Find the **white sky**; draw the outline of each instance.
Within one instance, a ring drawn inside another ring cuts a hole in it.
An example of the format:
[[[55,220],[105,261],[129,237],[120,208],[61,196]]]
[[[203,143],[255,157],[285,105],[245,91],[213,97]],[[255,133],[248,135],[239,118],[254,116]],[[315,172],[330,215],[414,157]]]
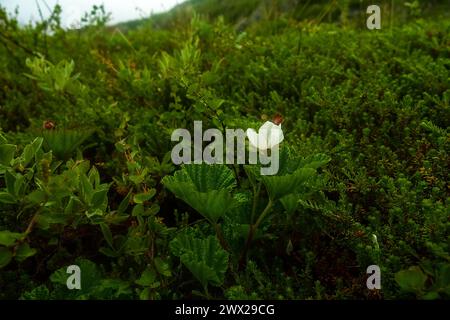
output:
[[[83,14],[91,9],[93,5],[97,5],[104,4],[106,12],[111,12],[111,23],[121,22],[150,16],[150,14],[165,11],[170,9],[176,5],[186,0],[0,0],[0,5],[6,8],[8,12],[14,12],[15,8],[19,6],[19,14],[18,18],[21,23],[25,24],[31,21],[39,21],[40,17],[37,3],[40,6],[43,16],[46,17],[50,14],[47,5],[52,9],[55,4],[59,3],[62,8],[61,21],[63,26],[68,27],[77,23]]]

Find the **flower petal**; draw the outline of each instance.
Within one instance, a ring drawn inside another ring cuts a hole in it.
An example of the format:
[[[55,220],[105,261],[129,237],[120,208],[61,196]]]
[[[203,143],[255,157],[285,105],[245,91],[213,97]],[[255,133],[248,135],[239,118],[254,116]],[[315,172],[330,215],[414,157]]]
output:
[[[262,126],[259,130],[258,135],[258,148],[262,150],[266,150],[268,148],[268,144],[271,132],[271,130],[267,125],[266,127]]]
[[[266,121],[260,128],[259,130],[271,130],[276,127],[278,127],[278,126],[274,124],[274,123],[270,121]]]
[[[271,148],[272,148],[280,143],[284,139],[284,135],[282,130],[281,128],[281,124],[279,125],[275,125],[270,132],[270,135],[268,141],[268,147]]]
[[[249,142],[253,147],[258,148],[258,135],[254,129],[250,128],[246,131]]]
[[[279,144],[284,138],[283,132],[281,128],[281,124],[277,125],[270,121],[267,121],[259,128],[258,132],[251,128],[247,129],[247,134],[249,141],[252,146],[264,151],[270,148],[271,150],[275,146]]]

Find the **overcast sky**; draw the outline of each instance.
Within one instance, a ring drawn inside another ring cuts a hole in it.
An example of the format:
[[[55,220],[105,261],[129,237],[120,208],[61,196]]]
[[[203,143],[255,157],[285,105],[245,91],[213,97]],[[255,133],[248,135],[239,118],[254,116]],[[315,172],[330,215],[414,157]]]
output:
[[[44,16],[48,16],[49,12],[47,5],[51,8],[58,3],[62,6],[62,25],[67,27],[72,25],[77,22],[84,12],[89,11],[93,5],[104,4],[106,11],[112,13],[112,23],[120,22],[147,17],[153,12],[154,13],[168,10],[177,4],[186,0],[0,0],[0,5],[7,8],[7,12],[14,12],[15,8],[19,6],[19,21],[22,23],[27,23],[31,20],[40,20],[38,3]]]

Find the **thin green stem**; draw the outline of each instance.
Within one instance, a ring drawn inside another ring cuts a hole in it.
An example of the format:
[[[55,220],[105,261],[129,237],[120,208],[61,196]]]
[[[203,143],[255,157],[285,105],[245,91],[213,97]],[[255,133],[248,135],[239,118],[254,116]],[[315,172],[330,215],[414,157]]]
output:
[[[259,198],[259,196],[261,189],[262,182],[259,182],[258,187],[256,188],[254,188],[253,207],[252,206],[251,220],[251,224],[253,224],[255,215],[256,213],[256,209]]]
[[[240,180],[239,176],[238,171],[235,165],[232,165],[233,170],[237,183],[237,187],[240,187]]]
[[[211,295],[210,297],[208,289],[208,284],[204,285],[204,291],[207,299],[209,300],[211,299]]]
[[[242,271],[246,263],[248,251],[249,251],[253,238],[256,233],[258,227],[264,218],[270,210],[273,204],[273,202],[270,198],[269,201],[267,205],[257,220],[255,224],[251,224],[250,226],[248,235],[246,243],[241,255],[241,257],[239,263],[239,267]]]
[[[214,229],[221,245],[225,250],[229,251],[229,246],[225,239],[222,231],[219,224],[217,223],[212,223]]]
[[[269,201],[266,207],[259,217],[255,224],[254,223],[254,227],[255,231],[257,229],[259,225],[267,214],[271,209],[273,204],[273,202],[270,198]]]

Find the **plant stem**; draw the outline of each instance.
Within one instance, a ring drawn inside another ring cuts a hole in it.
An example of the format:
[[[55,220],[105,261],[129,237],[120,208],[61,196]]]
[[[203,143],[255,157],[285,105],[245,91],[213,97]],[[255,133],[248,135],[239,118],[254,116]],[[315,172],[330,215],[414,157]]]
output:
[[[269,201],[267,205],[257,220],[255,224],[250,225],[249,231],[246,243],[239,262],[239,268],[242,270],[245,265],[246,265],[247,255],[250,247],[253,240],[254,235],[259,225],[270,210],[273,204],[273,202],[270,198]]]
[[[254,225],[250,225],[248,236],[243,250],[239,261],[239,270],[243,270],[246,264],[247,256],[249,248],[253,239],[254,233]]]
[[[226,251],[229,251],[229,247],[228,244],[225,239],[223,235],[223,233],[221,229],[219,224],[217,223],[212,223],[214,229],[221,245]]]
[[[272,208],[273,202],[270,198],[269,201],[266,207],[259,217],[254,225],[255,230],[257,229],[259,225],[270,210]]]
[[[40,208],[33,216],[28,225],[27,228],[24,233],[27,236],[31,233],[34,226],[36,222],[37,216],[40,214],[41,210]]]
[[[207,299],[210,300],[211,298],[209,294],[208,287],[208,286],[207,282],[205,286],[204,284],[204,291]]]
[[[251,218],[251,222],[249,223],[253,224],[254,220],[254,218],[256,211],[257,204],[259,197],[260,192],[262,183],[260,181],[257,188],[254,188],[253,206],[252,209]]]
[[[239,189],[240,185],[240,180],[239,176],[238,171],[235,165],[232,165],[233,171],[237,182],[237,186]]]

